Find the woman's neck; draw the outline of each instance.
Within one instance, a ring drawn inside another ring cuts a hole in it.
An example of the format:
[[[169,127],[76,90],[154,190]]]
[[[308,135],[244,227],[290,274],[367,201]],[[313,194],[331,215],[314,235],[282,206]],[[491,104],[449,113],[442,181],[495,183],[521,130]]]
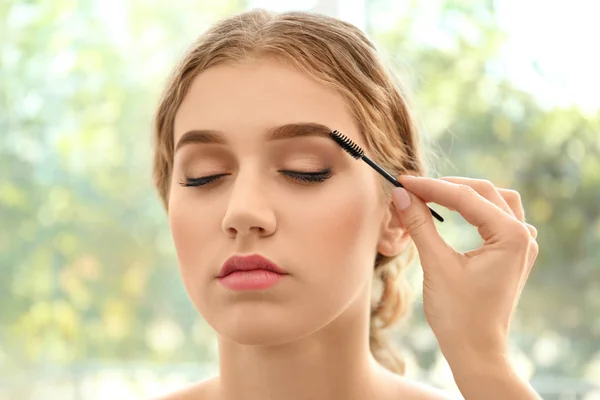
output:
[[[372,356],[369,347],[369,310],[361,309],[366,302],[362,299],[353,304],[333,322],[315,333],[291,343],[272,346],[260,346],[242,345],[219,337],[220,369],[216,392],[218,400],[267,400],[284,399],[288,400],[325,399],[342,399],[346,400],[376,398],[374,390],[378,387],[377,381],[381,379],[381,368]]]

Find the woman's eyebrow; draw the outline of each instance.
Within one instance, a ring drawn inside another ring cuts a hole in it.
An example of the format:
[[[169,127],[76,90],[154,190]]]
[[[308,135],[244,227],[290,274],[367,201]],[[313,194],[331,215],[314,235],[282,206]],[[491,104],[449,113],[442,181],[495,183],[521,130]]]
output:
[[[329,138],[329,135],[332,129],[324,125],[317,123],[308,122],[306,123],[292,123],[279,126],[272,128],[267,131],[266,140],[270,141],[294,138],[312,136]],[[202,129],[200,130],[191,130],[183,134],[176,144],[175,151],[176,152],[187,144],[228,144],[225,134],[221,131],[210,129]]]

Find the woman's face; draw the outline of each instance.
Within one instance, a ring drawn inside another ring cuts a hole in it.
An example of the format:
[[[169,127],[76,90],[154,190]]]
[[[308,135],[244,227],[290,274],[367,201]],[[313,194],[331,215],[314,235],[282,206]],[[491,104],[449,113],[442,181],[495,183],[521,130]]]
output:
[[[378,189],[380,182],[376,173],[362,162],[354,160],[326,135],[327,128],[318,128],[315,124],[339,130],[365,149],[364,143],[342,97],[303,73],[277,62],[264,60],[235,65],[221,65],[208,69],[196,77],[177,113],[174,128],[175,157],[169,203],[169,219],[184,285],[195,306],[207,321],[220,335],[243,344],[272,344],[289,342],[314,332],[325,326],[358,301],[368,301],[373,265],[377,250],[389,253],[393,234],[397,233],[388,205]],[[288,272],[275,286],[260,290],[233,290],[224,286],[217,277],[223,264],[231,255],[261,254]],[[221,176],[205,185],[185,187],[182,183],[205,183],[194,178]],[[283,138],[272,139],[273,132],[286,133]],[[197,131],[210,131],[211,135],[202,135]],[[300,174],[319,172],[315,177]]]

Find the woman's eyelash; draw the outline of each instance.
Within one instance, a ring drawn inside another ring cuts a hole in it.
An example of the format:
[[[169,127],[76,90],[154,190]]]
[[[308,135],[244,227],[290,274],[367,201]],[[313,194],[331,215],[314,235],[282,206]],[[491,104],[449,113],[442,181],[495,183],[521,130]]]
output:
[[[184,182],[180,182],[181,186],[188,187],[194,187],[203,186],[208,184],[216,180],[221,177],[228,175],[229,174],[217,174],[219,175],[214,175],[196,178],[186,178]]]
[[[323,182],[332,176],[332,171],[329,167],[325,169],[320,171],[310,172],[286,171],[282,170],[280,172],[292,178],[300,181],[312,183]]]
[[[332,176],[332,171],[330,167],[323,170],[311,172],[305,172],[285,170],[280,170],[281,173],[297,181],[308,183],[318,183],[323,182]],[[214,175],[196,178],[186,178],[184,182],[180,182],[181,186],[188,187],[194,187],[203,186],[213,182],[220,178],[230,174],[217,174],[219,175]]]

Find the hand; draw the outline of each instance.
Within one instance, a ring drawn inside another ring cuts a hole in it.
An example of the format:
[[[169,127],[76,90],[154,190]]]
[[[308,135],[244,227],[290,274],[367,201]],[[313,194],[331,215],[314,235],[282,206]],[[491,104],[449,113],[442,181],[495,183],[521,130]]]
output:
[[[538,254],[537,231],[532,225],[525,223],[524,213],[518,192],[497,188],[488,181],[456,177],[436,179],[422,177],[402,176],[398,179],[406,189],[394,189],[393,197],[401,220],[416,245],[424,273],[423,292],[424,309],[427,321],[437,338],[442,351],[452,366],[451,358],[456,357],[463,360],[468,355],[483,360],[489,358],[505,359],[507,351],[508,333],[513,313],[527,278]],[[477,228],[484,242],[480,248],[464,253],[458,252],[445,242],[438,232],[426,203],[432,202],[456,211]]]

